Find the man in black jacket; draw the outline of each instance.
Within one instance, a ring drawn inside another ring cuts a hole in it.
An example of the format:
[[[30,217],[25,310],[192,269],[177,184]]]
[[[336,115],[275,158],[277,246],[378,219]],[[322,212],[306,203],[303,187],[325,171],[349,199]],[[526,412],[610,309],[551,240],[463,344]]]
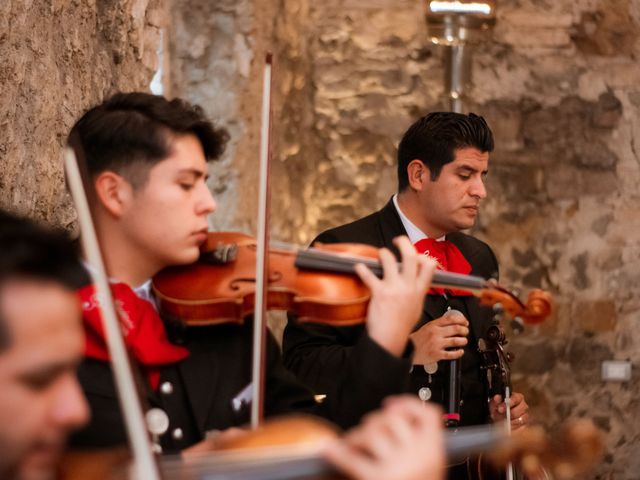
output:
[[[70,241],[60,234],[53,233],[28,221],[0,211],[0,478],[7,480],[38,480],[54,478],[57,463],[64,449],[68,435],[88,420],[88,407],[77,381],[75,373],[82,356],[83,342],[80,307],[75,290],[84,281],[85,273]]]
[[[418,250],[437,259],[445,270],[497,279],[498,265],[492,250],[483,242],[462,232],[474,225],[481,200],[486,196],[484,181],[488,168],[489,153],[493,148],[492,134],[483,117],[446,112],[429,114],[412,125],[404,135],[398,149],[398,193],[379,211],[353,222],[324,232],[313,243],[357,242],[393,249],[392,238],[407,234]],[[444,404],[448,385],[448,360],[458,360],[461,364],[461,388],[460,425],[471,425],[504,418],[506,407],[499,396],[488,399],[485,374],[481,369],[478,341],[483,337],[491,319],[491,312],[466,292],[432,289],[427,296],[422,317],[411,336],[414,348],[409,390],[422,398]],[[362,327],[337,328],[300,324],[291,318],[284,333],[284,363],[317,392],[327,392],[334,388],[334,379],[345,366],[349,365],[353,347],[362,336]],[[515,393],[511,399],[512,426],[518,428],[528,422],[528,408],[522,395]]]
[[[84,343],[81,320],[81,309],[76,289],[86,282],[86,273],[71,242],[63,234],[51,232],[27,220],[0,211],[0,452],[0,477],[4,480],[40,480],[58,478],[58,462],[63,452],[68,434],[88,421],[89,409],[76,378],[76,369],[81,359]],[[444,460],[444,443],[436,409],[425,409],[412,398],[398,398],[386,402],[384,409],[368,416],[366,422],[326,446],[322,456],[354,480],[370,479],[375,475],[391,480],[440,479]],[[78,478],[74,465],[85,465],[66,461],[63,465],[63,478]]]
[[[207,161],[216,159],[224,148],[225,134],[211,125],[204,116],[202,110],[187,103],[142,93],[119,94],[85,113],[72,129],[70,141],[85,152],[92,189],[89,196],[103,255],[125,328],[125,341],[144,380],[148,404],[165,417],[157,445],[165,451],[181,451],[205,439],[207,432],[244,424],[249,420],[252,322],[168,331],[155,312],[149,279],[164,267],[191,263],[198,259],[200,245],[207,239],[207,217],[217,206],[207,186]],[[341,372],[330,400],[317,406],[310,391],[283,367],[276,343],[269,337],[266,359],[266,416],[299,410],[321,414],[344,427],[356,424],[364,413],[379,407],[383,397],[399,389],[403,374],[411,365],[402,357],[413,323],[419,319],[421,291],[430,281],[433,264],[418,256],[406,237],[396,243],[408,268],[398,273],[392,253],[380,252],[387,273],[381,281],[360,265],[358,272],[373,292],[368,315],[367,332],[353,349],[352,364]],[[74,438],[77,446],[104,446],[123,443],[126,439],[97,307],[99,301],[91,285],[81,290],[87,343],[84,361],[78,372],[92,412],[90,425]],[[366,365],[375,365],[374,373],[360,375]],[[406,306],[398,311],[397,303]]]

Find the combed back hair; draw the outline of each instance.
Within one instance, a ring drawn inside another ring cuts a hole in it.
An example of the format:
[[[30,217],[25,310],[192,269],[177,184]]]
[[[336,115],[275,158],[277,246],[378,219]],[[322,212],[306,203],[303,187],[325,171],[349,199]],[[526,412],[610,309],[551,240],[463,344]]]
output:
[[[492,151],[494,147],[493,134],[483,117],[471,113],[467,115],[453,112],[433,112],[421,118],[409,127],[398,146],[398,191],[401,192],[409,186],[407,167],[412,160],[418,159],[429,168],[431,180],[435,181],[439,176],[443,166],[453,161],[457,149],[473,147],[483,153]]]
[[[141,92],[117,93],[99,105],[88,110],[74,125],[69,135],[69,143],[74,147],[81,147],[86,159],[88,174],[92,178],[104,171],[113,171],[123,176],[136,187],[145,182],[151,167],[171,155],[171,142],[174,135],[192,134],[197,137],[203,149],[206,160],[211,161],[221,157],[229,136],[226,130],[214,126],[206,117],[202,108],[181,99],[168,100],[164,97]]]
[[[41,226],[30,220],[16,216],[7,212],[0,210],[0,290],[4,287],[5,283],[14,279],[18,279],[42,281],[51,281],[71,290],[77,289],[86,284],[88,279],[87,274],[80,261],[77,246],[61,231],[56,231]],[[4,314],[0,308],[0,351],[6,349],[10,343],[10,339]]]

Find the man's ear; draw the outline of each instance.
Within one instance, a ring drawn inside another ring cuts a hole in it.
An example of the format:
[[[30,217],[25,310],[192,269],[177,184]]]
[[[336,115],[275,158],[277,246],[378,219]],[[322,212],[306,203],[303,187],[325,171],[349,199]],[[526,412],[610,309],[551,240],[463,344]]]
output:
[[[430,181],[430,170],[421,160],[415,159],[409,163],[407,167],[408,181],[410,188],[416,191],[422,191],[426,184],[426,183]]]
[[[112,215],[119,218],[124,212],[127,204],[133,193],[131,184],[121,176],[114,172],[110,171],[103,171],[97,177],[94,183],[97,199],[100,205]]]

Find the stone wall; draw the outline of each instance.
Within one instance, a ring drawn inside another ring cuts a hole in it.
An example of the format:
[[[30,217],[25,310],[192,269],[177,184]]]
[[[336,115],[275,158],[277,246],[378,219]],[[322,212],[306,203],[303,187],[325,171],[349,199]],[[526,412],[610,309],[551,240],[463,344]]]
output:
[[[514,342],[516,382],[532,401],[537,416],[551,426],[567,416],[588,416],[607,433],[607,453],[597,478],[637,479],[640,460],[634,453],[640,444],[640,426],[633,420],[638,413],[640,386],[640,340],[636,326],[640,304],[638,266],[640,259],[639,198],[640,160],[636,144],[640,141],[640,69],[636,63],[640,47],[640,3],[627,1],[529,2],[505,3],[496,30],[496,41],[477,59],[475,99],[496,130],[498,148],[493,156],[489,198],[477,231],[494,246],[502,265],[503,281],[528,288],[540,285],[552,291],[557,299],[556,317],[538,329],[532,329]],[[635,370],[630,383],[602,383],[600,371],[602,360],[630,360]]]
[[[504,283],[522,288],[542,287],[553,292],[558,306],[553,319],[512,340],[516,386],[526,393],[536,418],[552,427],[567,416],[589,416],[606,432],[607,454],[604,462],[590,478],[632,479],[638,476],[640,457],[634,454],[640,444],[639,403],[640,335],[635,327],[640,301],[640,198],[637,187],[640,180],[640,69],[636,61],[640,52],[640,3],[630,0],[502,0],[493,41],[479,48],[473,61],[475,82],[470,109],[487,117],[496,133],[497,148],[490,161],[489,195],[474,233],[491,243],[500,259]],[[277,72],[274,134],[273,229],[277,237],[304,244],[326,227],[347,222],[382,206],[395,189],[395,148],[404,129],[424,112],[442,108],[443,57],[441,48],[428,44],[419,1],[405,0],[248,1],[237,9],[218,1],[208,28],[222,18],[231,32],[217,27],[210,54],[217,58],[228,57],[221,86],[210,66],[199,71],[197,64],[182,88],[217,86],[210,103],[234,94],[235,107],[220,113],[234,132],[231,156],[221,179],[221,226],[253,229],[255,213],[256,174],[248,156],[256,147],[260,57],[270,42],[276,52]],[[602,360],[631,360],[635,369],[630,383],[604,383],[599,379]],[[249,75],[237,58],[238,44],[243,58],[251,57]],[[187,54],[205,60],[209,57],[196,48]]]
[[[429,110],[442,108],[443,50],[428,43],[420,3],[413,0],[327,0],[319,3],[306,0],[176,0],[171,3],[160,0],[116,0],[112,2],[61,0],[6,0],[0,3],[0,83],[4,89],[0,104],[0,206],[66,226],[75,218],[62,185],[60,150],[66,133],[81,111],[116,90],[146,89],[156,66],[156,51],[161,42],[160,32],[169,16],[167,93],[184,96],[199,103],[233,135],[226,158],[213,167],[211,186],[220,204],[213,221],[215,227],[254,230],[262,59],[267,48],[276,52],[274,126],[273,231],[278,238],[304,244],[324,228],[349,221],[380,207],[395,190],[395,148],[401,134],[412,121]],[[640,427],[635,419],[639,411],[640,335],[636,326],[640,301],[640,193],[640,67],[640,3],[634,0],[501,0],[493,41],[479,49],[474,59],[473,111],[486,116],[496,132],[497,148],[491,158],[489,194],[475,233],[492,244],[501,262],[503,282],[526,289],[537,285],[552,291],[558,301],[554,319],[514,339],[516,385],[526,393],[537,419],[552,426],[568,415],[592,417],[607,434],[607,458],[591,478],[633,479],[640,470]],[[600,382],[600,364],[607,359],[629,359],[635,367],[632,382],[620,384]]]
[[[0,4],[0,84],[2,88],[0,105],[0,206],[53,223],[69,227],[76,217],[63,185],[61,149],[69,129],[82,111],[118,90],[147,90],[156,65],[156,52],[160,44],[160,30],[166,17],[160,0],[116,0],[111,2],[62,0],[3,0]]]

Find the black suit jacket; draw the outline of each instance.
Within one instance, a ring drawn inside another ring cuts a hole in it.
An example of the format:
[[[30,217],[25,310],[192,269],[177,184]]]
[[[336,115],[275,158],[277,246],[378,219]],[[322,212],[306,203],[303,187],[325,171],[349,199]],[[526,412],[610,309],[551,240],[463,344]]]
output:
[[[283,343],[285,365],[314,390],[324,392],[331,390],[335,376],[350,364],[351,349],[363,334],[364,326],[344,327],[331,327],[298,323],[290,320],[285,330]],[[462,362],[462,393],[461,424],[465,425],[485,423],[488,417],[485,374],[480,367],[480,359],[477,349],[477,340],[483,337],[491,319],[491,310],[481,307],[475,297],[450,297],[447,302],[442,296],[427,295],[424,305],[424,311],[416,329],[428,322],[441,316],[448,306],[460,310],[470,322],[470,337]],[[322,243],[355,242],[390,248],[399,258],[399,253],[392,242],[393,238],[407,234],[391,199],[381,210],[351,223],[323,232],[313,241]],[[492,251],[485,243],[463,233],[452,233],[445,237],[458,247],[472,267],[471,274],[487,278],[492,277],[497,278],[498,272],[497,261]],[[430,377],[421,366],[416,366],[411,373],[405,391],[417,393],[420,388],[427,387],[432,389],[432,401],[443,402],[446,385],[445,362],[440,362],[439,372]]]
[[[160,386],[157,392],[152,391],[145,380],[141,382],[148,406],[161,408],[169,416],[169,431],[158,439],[165,453],[178,451],[203,439],[207,431],[248,424],[250,417],[250,404],[246,396],[251,379],[252,322],[248,321],[243,325],[226,325],[178,330],[169,329],[169,336],[174,342],[183,344],[190,352],[190,356],[179,364],[162,368]],[[283,366],[279,348],[273,337],[269,335],[267,345],[265,375],[265,416],[294,412],[302,412],[320,415],[346,428],[358,423],[361,416],[378,407],[390,390],[400,389],[403,375],[411,366],[408,360],[392,356],[365,335],[356,341],[351,366],[335,375],[329,400],[321,404],[315,402],[312,391]],[[118,445],[127,441],[112,372],[109,363],[85,358],[78,371],[80,383],[89,402],[91,413],[91,423],[71,440],[78,447],[98,447]],[[367,365],[375,365],[375,371],[362,375]]]

